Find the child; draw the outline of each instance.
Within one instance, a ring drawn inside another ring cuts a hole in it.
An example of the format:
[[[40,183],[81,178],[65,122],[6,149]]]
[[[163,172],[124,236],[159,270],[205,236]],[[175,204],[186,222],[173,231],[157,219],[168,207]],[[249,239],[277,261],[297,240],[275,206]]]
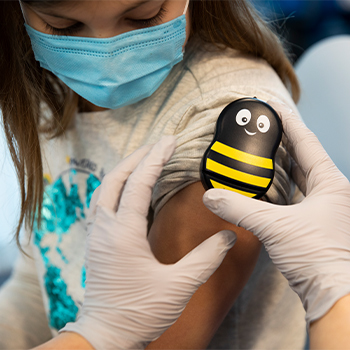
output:
[[[22,193],[21,215],[17,233],[25,217],[31,242],[25,249],[35,260],[21,258],[11,279],[0,293],[0,348],[24,348],[44,343],[67,323],[76,319],[83,299],[85,275],[84,265],[85,219],[92,193],[102,179],[118,162],[143,144],[156,142],[162,135],[173,134],[177,139],[177,149],[154,188],[149,219],[149,240],[156,257],[163,263],[174,263],[205,238],[224,228],[236,230],[238,240],[214,275],[196,293],[177,322],[157,340],[150,344],[149,348],[292,348],[302,348],[304,339],[303,310],[297,298],[274,267],[253,235],[216,217],[205,208],[201,200],[204,190],[199,181],[199,166],[202,155],[212,139],[217,117],[227,104],[240,97],[255,96],[265,101],[274,97],[295,108],[286,86],[290,87],[296,101],[299,93],[296,77],[278,39],[257,16],[245,1],[190,1],[183,0],[151,1],[121,0],[111,1],[25,1],[20,2],[1,2],[1,20],[0,97],[5,131],[17,171]],[[290,159],[282,144],[278,151],[275,179],[265,199],[279,204],[289,204],[293,195],[293,185],[289,178]]]

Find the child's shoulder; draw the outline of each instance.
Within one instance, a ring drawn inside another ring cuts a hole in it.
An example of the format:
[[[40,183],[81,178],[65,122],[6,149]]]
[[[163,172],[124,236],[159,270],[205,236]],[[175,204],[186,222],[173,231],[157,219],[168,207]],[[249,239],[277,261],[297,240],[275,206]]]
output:
[[[262,75],[269,77],[277,77],[277,73],[273,69],[264,59],[255,57],[246,53],[231,48],[219,47],[209,43],[206,43],[197,38],[193,38],[188,44],[188,53],[186,48],[185,64],[187,69],[193,74],[198,83],[203,83],[209,80],[218,78],[219,77],[224,80],[231,79],[233,75],[236,76],[246,76],[250,79],[254,77],[254,75]]]

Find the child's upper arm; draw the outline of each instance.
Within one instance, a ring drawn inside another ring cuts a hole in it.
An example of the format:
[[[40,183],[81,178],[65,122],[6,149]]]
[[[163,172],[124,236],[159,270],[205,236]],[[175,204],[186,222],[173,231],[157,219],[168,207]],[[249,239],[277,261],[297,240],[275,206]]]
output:
[[[258,240],[251,233],[226,222],[212,214],[202,203],[202,198],[204,191],[200,181],[188,186],[173,196],[162,208],[156,217],[149,234],[149,239],[153,252],[162,263],[174,263],[208,237],[223,229],[230,229],[235,231],[237,235],[237,240],[235,245],[227,255],[222,264],[209,280],[195,294],[190,301],[179,320],[157,340],[149,345],[149,348],[170,348],[174,349],[197,348],[206,348],[214,334],[240,292],[249,278],[257,260],[261,246]]]
[[[152,205],[155,212],[155,219],[149,234],[149,238],[152,249],[158,259],[164,263],[174,263],[208,237],[223,229],[233,229],[238,237],[236,244],[227,255],[222,264],[209,280],[195,294],[177,322],[149,347],[160,348],[206,348],[208,344],[252,273],[260,252],[261,245],[253,235],[218,218],[207,209],[202,202],[204,189],[200,182],[200,163],[205,151],[213,139],[217,119],[223,109],[228,104],[239,98],[246,97],[256,97],[265,101],[274,97],[282,100],[288,105],[294,106],[285,88],[274,71],[260,60],[250,59],[246,57],[236,58],[234,54],[211,53],[207,52],[201,57],[200,63],[189,66],[186,72],[186,77],[178,87],[186,91],[190,85],[191,89],[184,98],[177,98],[176,102],[162,119],[170,121],[162,125],[162,134],[172,134],[176,136],[177,142],[175,153],[165,167],[153,190]],[[290,165],[290,157],[281,143],[276,154],[275,178],[265,198],[273,203],[288,204],[294,189],[289,177]]]

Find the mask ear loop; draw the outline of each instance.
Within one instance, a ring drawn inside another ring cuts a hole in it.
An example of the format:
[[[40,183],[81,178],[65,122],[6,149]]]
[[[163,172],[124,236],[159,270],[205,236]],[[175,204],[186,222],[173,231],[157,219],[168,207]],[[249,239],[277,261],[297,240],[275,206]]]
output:
[[[27,20],[25,15],[23,9],[21,1],[19,1],[19,3],[21,10],[25,23],[27,23]]]
[[[183,14],[183,15],[186,14],[189,4],[189,1],[191,0],[187,0]]]
[[[191,0],[187,0],[184,11],[182,15],[185,15],[187,11],[189,5],[189,1]],[[186,53],[185,52],[185,47],[183,46],[182,50],[182,54]]]

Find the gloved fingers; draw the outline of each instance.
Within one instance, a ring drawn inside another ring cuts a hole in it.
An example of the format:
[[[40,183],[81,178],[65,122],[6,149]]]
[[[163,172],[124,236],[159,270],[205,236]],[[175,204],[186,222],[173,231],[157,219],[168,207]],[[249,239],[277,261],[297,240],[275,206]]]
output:
[[[302,171],[306,174],[307,172],[308,166],[304,167],[299,163],[300,154],[296,154],[296,146],[302,142],[306,139],[311,136],[312,137],[313,133],[309,130],[299,117],[294,114],[293,110],[283,103],[274,99],[267,102],[278,114],[282,122],[284,134],[287,140],[286,146],[289,152],[293,158],[297,161],[300,166]]]
[[[305,176],[301,170],[298,164],[292,158],[291,173],[292,179],[293,179],[295,183],[303,194],[305,197],[306,195],[306,180]]]
[[[90,200],[89,209],[86,222],[87,222],[87,225],[90,225],[94,220],[96,213],[96,204],[100,194],[101,189],[101,185],[99,185],[95,190],[92,195]]]
[[[145,217],[147,216],[150,204],[152,190],[163,169],[163,167],[171,157],[174,152],[176,142],[174,136],[163,136],[161,140],[154,145],[148,154],[137,167],[127,180],[123,193],[120,200],[119,208],[117,214],[121,217],[136,217],[140,216]]]
[[[310,191],[324,179],[324,174],[327,172],[334,173],[338,171],[336,167],[324,149],[314,133],[312,133],[300,119],[300,118],[296,116],[292,110],[285,105],[274,100],[268,102],[276,111],[280,116],[282,121],[284,132],[289,142],[288,149],[292,156],[298,164],[301,171],[306,176],[308,191]]]
[[[191,251],[174,265],[174,269],[181,272],[185,272],[186,275],[195,280],[201,284],[206,282],[209,278],[216,270],[220,265],[225,257],[228,250],[232,248],[236,241],[237,237],[234,232],[228,230],[224,230],[215,234],[204,241]]]
[[[237,226],[240,226],[253,233],[261,240],[260,233],[262,228],[269,224],[267,212],[271,210],[276,210],[277,206],[267,202],[256,200],[234,192],[232,191],[221,189],[209,189],[203,196],[203,202],[207,207],[210,210],[215,214],[225,220]],[[267,222],[261,222],[265,218]],[[254,216],[259,216],[259,221],[258,219]],[[260,215],[263,211],[264,215]]]
[[[134,152],[119,163],[113,170],[106,174],[101,183],[99,191],[93,199],[94,199],[90,206],[90,214],[91,216],[95,215],[96,211],[96,205],[103,206],[112,210],[116,211],[117,209],[121,194],[126,181],[130,175],[141,161],[145,157],[152,147],[152,145],[145,145]]]

